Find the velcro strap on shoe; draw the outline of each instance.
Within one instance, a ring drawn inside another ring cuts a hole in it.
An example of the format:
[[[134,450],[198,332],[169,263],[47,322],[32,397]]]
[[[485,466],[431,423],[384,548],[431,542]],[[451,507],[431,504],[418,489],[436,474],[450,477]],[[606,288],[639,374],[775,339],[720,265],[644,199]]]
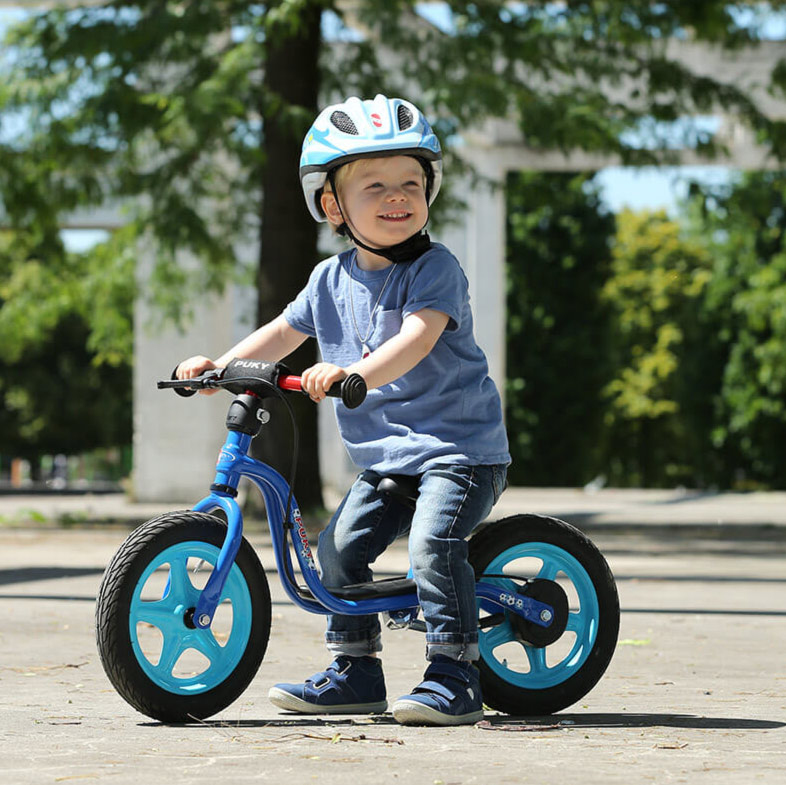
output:
[[[455,700],[457,696],[449,687],[439,682],[429,680],[421,683],[413,690],[413,694],[424,693],[434,693],[444,698],[449,702]]]
[[[341,667],[341,663],[334,662],[324,671],[313,675],[305,680],[305,683],[313,686],[313,688],[319,691],[332,684],[337,678],[345,673],[349,668],[352,663],[348,663]]]
[[[326,683],[330,683],[334,677],[335,671],[332,672],[328,670],[315,674],[312,676],[305,679],[305,683],[313,685],[316,689],[322,688]]]
[[[471,680],[469,673],[460,667],[448,663],[436,662],[430,664],[425,674],[430,677],[437,676],[441,676],[454,679],[464,684],[470,684]]]

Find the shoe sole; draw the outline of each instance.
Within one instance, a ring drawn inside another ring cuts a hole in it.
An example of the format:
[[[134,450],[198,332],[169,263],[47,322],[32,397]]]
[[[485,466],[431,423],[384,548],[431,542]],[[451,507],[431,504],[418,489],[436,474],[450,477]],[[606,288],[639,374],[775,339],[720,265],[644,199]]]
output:
[[[271,703],[281,709],[298,713],[313,714],[362,714],[381,713],[386,711],[388,705],[386,700],[373,703],[351,704],[345,704],[332,706],[309,703],[279,688],[274,687],[269,690],[268,697]]]
[[[393,705],[392,713],[395,720],[402,725],[415,725],[448,726],[472,724],[484,719],[483,709],[461,715],[452,715],[443,713],[416,701],[399,700]]]

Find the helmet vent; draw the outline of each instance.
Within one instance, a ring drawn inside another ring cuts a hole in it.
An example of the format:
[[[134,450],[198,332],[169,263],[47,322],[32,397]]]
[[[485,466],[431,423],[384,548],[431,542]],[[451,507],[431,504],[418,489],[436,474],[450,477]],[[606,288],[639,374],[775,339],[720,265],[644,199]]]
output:
[[[397,115],[399,130],[403,131],[406,130],[412,126],[414,120],[412,112],[403,104],[398,106]]]
[[[360,135],[354,123],[347,113],[340,111],[335,111],[331,114],[330,119],[331,123],[342,132],[353,135]]]

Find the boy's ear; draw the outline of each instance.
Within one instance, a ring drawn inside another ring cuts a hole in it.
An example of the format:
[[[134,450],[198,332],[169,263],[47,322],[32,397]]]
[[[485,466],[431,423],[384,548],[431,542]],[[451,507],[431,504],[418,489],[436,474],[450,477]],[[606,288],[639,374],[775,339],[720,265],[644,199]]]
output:
[[[329,222],[337,226],[342,224],[344,221],[333,192],[323,192],[320,198],[320,203],[323,211]]]

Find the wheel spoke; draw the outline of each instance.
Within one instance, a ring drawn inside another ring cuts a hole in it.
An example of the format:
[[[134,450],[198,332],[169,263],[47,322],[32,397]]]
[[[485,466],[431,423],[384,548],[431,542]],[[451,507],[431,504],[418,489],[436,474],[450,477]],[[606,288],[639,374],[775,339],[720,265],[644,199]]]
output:
[[[554,581],[560,568],[556,560],[555,560],[544,555],[542,565],[540,570],[538,573],[537,578],[541,579]]]
[[[180,636],[169,634],[165,634],[161,653],[158,664],[153,669],[166,676],[170,676],[175,665],[186,647],[183,640]]]
[[[497,626],[492,628],[486,633],[482,633],[484,642],[492,649],[514,639],[514,633],[510,621],[506,619],[504,622]]]
[[[151,624],[163,631],[168,628],[172,623],[174,608],[173,604],[167,599],[156,601],[141,602],[136,608],[135,615],[135,621],[147,623]]]
[[[527,646],[525,649],[530,665],[530,672],[533,674],[542,674],[547,671],[546,658],[546,652],[545,647],[537,647]]]
[[[178,554],[170,561],[170,572],[168,581],[169,587],[168,597],[177,604],[188,604],[195,590],[189,578],[187,568],[187,554]]]
[[[200,631],[190,640],[190,645],[206,657],[212,665],[220,658],[224,651],[209,628]]]
[[[569,612],[568,619],[566,626],[566,631],[576,633],[580,638],[580,633],[583,633],[586,625],[584,620],[580,612]]]

